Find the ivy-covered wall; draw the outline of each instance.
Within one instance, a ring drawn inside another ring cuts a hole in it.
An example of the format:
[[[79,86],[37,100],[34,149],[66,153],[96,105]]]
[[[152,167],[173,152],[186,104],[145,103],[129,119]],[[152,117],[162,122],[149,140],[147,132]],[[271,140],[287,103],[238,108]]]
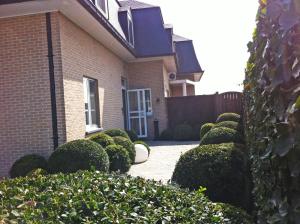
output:
[[[251,54],[246,70],[246,77],[244,83],[246,136],[252,162],[252,170],[254,185],[254,198],[257,223],[300,223],[300,95],[300,0],[261,0],[257,18],[257,27],[253,35],[253,42],[249,43],[249,50]]]

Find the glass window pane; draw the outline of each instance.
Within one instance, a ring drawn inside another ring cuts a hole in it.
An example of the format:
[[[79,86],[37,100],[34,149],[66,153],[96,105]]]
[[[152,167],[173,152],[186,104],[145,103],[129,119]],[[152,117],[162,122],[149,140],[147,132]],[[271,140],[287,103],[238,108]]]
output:
[[[87,110],[85,113],[86,121],[86,125],[89,125],[89,114]]]
[[[135,131],[138,135],[141,135],[139,127],[139,119],[137,118],[138,119],[132,118],[134,119],[130,119],[131,125],[131,129]]]
[[[138,111],[138,100],[137,96],[138,97],[136,92],[130,92],[128,93],[129,97],[129,107],[130,111]]]
[[[106,11],[106,2],[105,1],[107,0],[97,0],[98,5],[105,13]]]
[[[92,123],[93,125],[97,125],[97,120],[96,111],[91,111],[92,119]]]

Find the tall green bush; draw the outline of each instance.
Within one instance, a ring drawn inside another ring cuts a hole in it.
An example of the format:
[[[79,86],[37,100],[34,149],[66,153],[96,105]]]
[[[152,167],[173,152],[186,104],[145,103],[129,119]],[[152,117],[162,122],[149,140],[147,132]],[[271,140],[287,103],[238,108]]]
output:
[[[234,113],[222,113],[224,114],[220,114],[217,119],[216,121],[217,123],[225,121],[231,121],[240,122],[241,118],[242,117],[238,114]]]
[[[134,163],[136,154],[135,150],[134,145],[130,140],[124,137],[120,136],[117,136],[113,137],[113,139],[115,143],[116,144],[121,146],[126,149],[128,153],[132,163]]]
[[[257,28],[253,35],[253,41],[248,46],[251,54],[247,66],[244,84],[245,114],[245,119],[247,146],[250,150],[252,161],[252,171],[254,183],[254,192],[257,215],[257,223],[299,223],[300,217],[300,212],[299,208],[300,200],[300,98],[300,59],[300,0],[279,1],[261,0],[257,18]]]
[[[113,138],[108,135],[104,133],[98,133],[96,134],[95,134],[89,137],[89,140],[93,141],[99,144],[103,147],[105,148],[109,145],[115,144],[114,143],[114,142]]]
[[[109,129],[103,132],[111,137],[121,136],[130,140],[130,138],[127,133],[127,132],[121,129]]]
[[[203,124],[201,127],[200,132],[200,139],[202,139],[206,133],[210,131],[215,125],[216,124],[210,123],[205,123],[207,124]]]
[[[126,149],[119,145],[110,145],[105,149],[109,157],[110,167],[109,166],[110,171],[118,171],[121,173],[125,173],[129,170],[131,165],[131,161],[129,157],[129,155]]]
[[[242,143],[244,142],[242,137],[240,133],[237,131],[229,128],[223,127],[217,127],[219,128],[214,128],[204,135],[200,142],[200,145],[216,144],[233,142],[236,143]]]

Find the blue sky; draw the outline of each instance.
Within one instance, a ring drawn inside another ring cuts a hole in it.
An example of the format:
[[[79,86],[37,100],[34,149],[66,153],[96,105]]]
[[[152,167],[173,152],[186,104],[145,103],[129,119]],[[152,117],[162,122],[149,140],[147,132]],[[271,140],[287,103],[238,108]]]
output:
[[[165,23],[169,23],[173,24],[175,33],[193,39],[197,55],[201,65],[205,71],[203,78],[197,87],[197,94],[209,94],[217,92],[236,91],[241,91],[244,77],[244,71],[245,65],[249,56],[247,52],[247,43],[251,40],[253,31],[255,26],[255,18],[258,6],[258,0],[188,0],[181,1],[177,0],[140,0],[151,4],[161,6],[163,13]]]

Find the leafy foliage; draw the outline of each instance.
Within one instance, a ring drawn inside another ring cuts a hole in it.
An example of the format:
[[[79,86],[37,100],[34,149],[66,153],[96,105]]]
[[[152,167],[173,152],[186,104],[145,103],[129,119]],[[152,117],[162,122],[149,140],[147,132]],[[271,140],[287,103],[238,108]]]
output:
[[[200,131],[200,139],[202,139],[206,133],[210,131],[214,126],[216,124],[211,123],[207,123],[203,125],[202,124]]]
[[[139,138],[138,137],[137,133],[133,130],[126,130],[126,132],[132,142],[138,141]]]
[[[220,122],[227,121],[231,121],[240,122],[241,118],[242,117],[238,114],[234,113],[224,113],[220,115],[219,115],[216,122],[218,123]]]
[[[129,157],[129,155],[126,149],[125,150],[122,146],[116,145],[111,145],[105,148],[108,155],[110,164],[110,168],[109,166],[110,171],[118,171],[122,173],[127,173],[125,172],[129,171],[131,165],[131,161]]]
[[[200,145],[216,144],[233,142],[238,143],[243,143],[243,140],[241,134],[237,131],[229,128],[223,127],[217,127],[219,128],[214,128],[210,130],[207,134],[206,133],[202,139],[201,138]]]
[[[103,147],[105,148],[109,145],[110,145],[114,144],[114,140],[108,135],[104,133],[98,133],[96,134],[95,134],[90,137],[89,136],[89,140],[93,141],[99,144]]]
[[[203,224],[251,224],[253,223],[249,216],[241,210],[228,205],[217,203],[213,203],[203,196],[202,192],[188,192],[169,186],[163,185],[159,182],[149,181],[139,178],[134,178],[127,176],[122,176],[97,172],[89,172],[85,171],[67,175],[61,174],[46,176],[40,176],[33,178],[19,178],[0,182],[0,222],[5,223],[99,223],[105,224],[114,223],[181,223],[192,224],[196,223]]]
[[[29,155],[27,155],[22,157],[15,162],[12,167],[10,171],[10,176],[13,178],[20,177],[22,176],[23,177],[27,175],[30,172],[34,170],[39,168],[43,169],[47,169],[47,162],[45,158],[41,156],[33,154]]]
[[[172,180],[184,188],[188,188],[191,190],[195,190],[202,186],[208,189],[206,192],[209,198],[214,201],[229,203],[248,209],[250,208],[250,171],[248,161],[248,156],[243,145],[239,145],[232,143],[227,143],[223,144],[209,145],[200,146],[189,151],[182,155],[176,165],[172,178]]]
[[[190,125],[186,124],[176,125],[174,132],[174,137],[173,135],[174,140],[181,141],[183,141],[192,140],[194,136],[193,128]]]
[[[299,0],[277,1],[260,1],[260,6],[257,17],[257,27],[253,36],[253,42],[248,44],[251,55],[247,65],[244,85],[245,109],[245,121],[247,146],[250,150],[252,161],[252,171],[254,183],[254,192],[258,223],[298,223],[300,219],[300,212],[299,208],[300,200],[300,120],[300,111],[298,105],[300,78],[300,7]]]
[[[112,137],[121,136],[130,140],[130,138],[126,132],[127,131],[125,131],[121,129],[110,129],[105,131],[104,132],[104,133]]]
[[[142,141],[135,141],[134,144],[140,144],[144,145],[147,149],[148,151],[149,156],[151,151],[151,149],[150,147],[146,142]]]
[[[242,129],[241,125],[237,122],[233,121],[223,121],[219,123],[216,123],[214,127],[213,128],[225,127],[228,128],[233,129],[239,131],[243,130]]]
[[[173,140],[173,134],[174,134],[172,129],[165,129],[165,131],[164,129],[160,135],[160,140],[165,140],[165,141],[169,140]]]
[[[76,140],[64,144],[60,146],[53,152],[48,161],[50,173],[56,173],[60,172],[65,173],[70,173],[75,172],[79,170],[89,170],[94,169],[102,171],[108,171],[109,165],[109,161],[108,156],[104,149],[98,144],[92,141],[88,140]]]
[[[126,149],[128,153],[132,163],[134,163],[136,154],[135,151],[134,144],[128,139],[124,137],[120,136],[117,136],[113,137],[113,139],[115,143],[116,144],[121,146]]]

